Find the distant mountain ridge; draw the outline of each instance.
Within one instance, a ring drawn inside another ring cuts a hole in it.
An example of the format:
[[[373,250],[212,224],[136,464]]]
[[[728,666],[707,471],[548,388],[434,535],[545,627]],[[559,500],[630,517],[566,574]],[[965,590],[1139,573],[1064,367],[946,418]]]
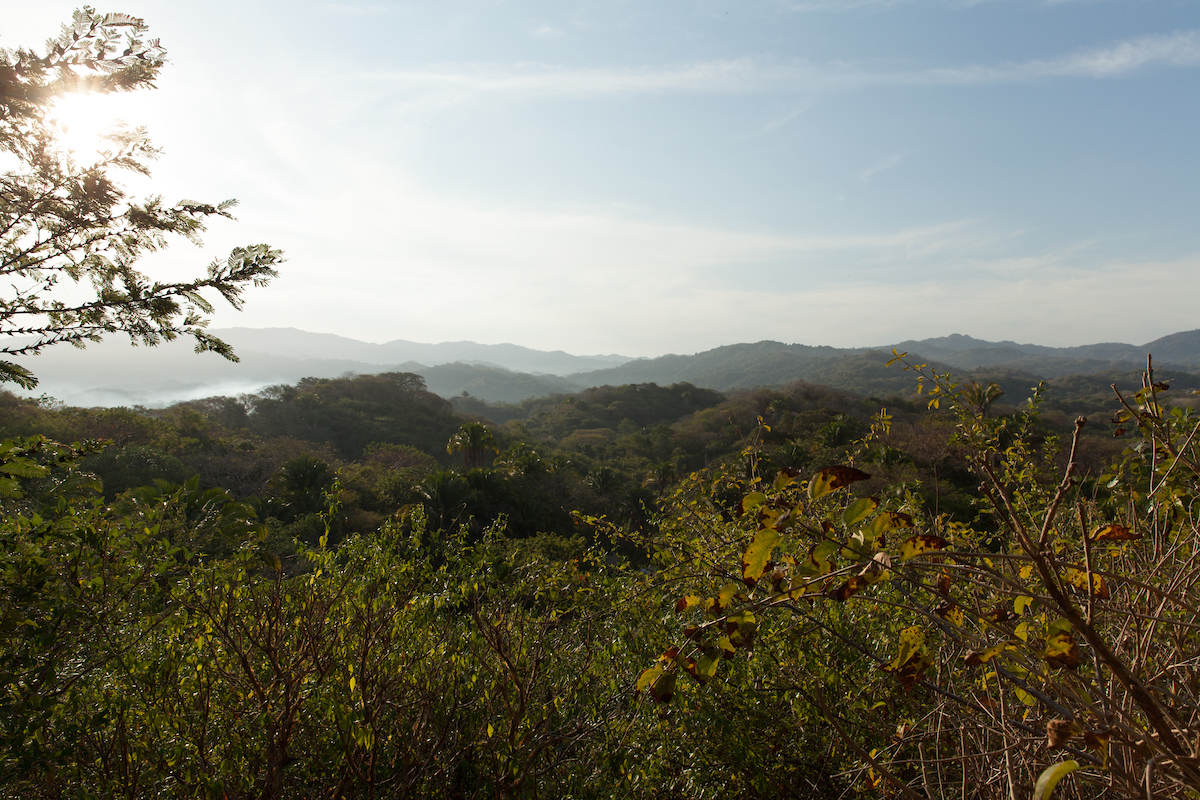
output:
[[[1153,353],[1159,366],[1187,372],[1200,368],[1200,330],[1169,335],[1141,346],[1113,343],[1057,348],[1011,342],[990,342],[959,334],[917,341],[911,340],[878,348],[832,348],[764,341],[758,343],[729,345],[689,356],[669,355],[567,376],[573,382],[589,385],[617,385],[636,382],[668,383],[686,381],[702,387],[723,390],[785,384],[798,379],[866,393],[893,390],[896,379],[879,371],[894,350],[907,353],[911,361],[927,361],[962,371],[1003,369],[1025,373],[1036,379],[1143,369],[1147,353]]]
[[[396,340],[381,345],[289,328],[231,328],[212,331],[233,345],[242,362],[233,364],[210,354],[195,356],[189,343],[178,341],[155,348],[135,348],[116,338],[84,349],[54,348],[24,362],[42,381],[35,394],[45,393],[72,405],[160,405],[207,396],[251,393],[273,384],[295,383],[305,377],[332,378],[346,373],[413,372],[423,375],[430,390],[446,398],[465,394],[489,402],[511,402],[609,384],[686,382],[717,391],[780,385],[802,380],[868,395],[909,394],[915,385],[910,373],[885,367],[893,348],[908,353],[911,361],[928,362],[963,373],[1006,375],[1023,383],[1074,375],[1100,375],[1142,369],[1146,353],[1153,353],[1157,366],[1177,372],[1200,372],[1200,330],[1172,334],[1140,346],[1112,342],[1066,348],[981,340],[959,334],[874,348],[838,348],[767,341],[727,345],[691,355],[667,355],[647,360],[615,355],[577,356],[560,351],[546,352],[509,344],[483,345],[471,342],[424,344]]]
[[[524,373],[559,375],[615,366],[635,359],[620,355],[572,355],[560,350],[541,351],[513,344],[483,344],[467,341],[427,344],[398,339],[380,344],[364,342],[334,334],[314,333],[292,328],[275,328],[257,329],[240,328],[212,329],[213,334],[231,344],[237,352],[250,351],[278,356],[349,360],[372,364],[396,364],[414,362],[430,367],[459,362],[485,365]]]

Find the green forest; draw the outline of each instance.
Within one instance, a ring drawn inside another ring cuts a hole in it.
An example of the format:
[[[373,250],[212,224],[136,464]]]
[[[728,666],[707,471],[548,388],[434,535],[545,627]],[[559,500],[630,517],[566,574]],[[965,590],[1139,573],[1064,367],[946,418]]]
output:
[[[881,399],[808,383],[723,393],[686,383],[606,386],[503,405],[433,395],[419,375],[398,372],[301,381],[238,397],[217,397],[160,408],[73,408],[0,391],[0,797],[411,798],[1180,798],[1200,796],[1200,516],[1200,425],[1188,383],[1155,372],[1071,378],[1026,387],[952,375],[895,352],[887,368],[905,388]],[[137,257],[176,235],[193,238],[225,206],[128,201],[104,170],[139,168],[149,145],[132,133],[101,167],[80,169],[48,148],[44,104],[55,92],[137,90],[156,76],[164,56],[139,19],[82,10],[45,53],[0,51],[0,144],[29,167],[3,176],[4,270],[31,287],[3,300],[3,379],[31,390],[38,381],[23,356],[120,332],[149,346],[181,336],[230,359],[237,355],[205,331],[210,293],[239,304],[241,289],[268,284],[283,255],[265,244],[238,248],[192,283],[154,283],[133,268]],[[97,299],[73,307],[53,296],[59,277],[94,286]]]

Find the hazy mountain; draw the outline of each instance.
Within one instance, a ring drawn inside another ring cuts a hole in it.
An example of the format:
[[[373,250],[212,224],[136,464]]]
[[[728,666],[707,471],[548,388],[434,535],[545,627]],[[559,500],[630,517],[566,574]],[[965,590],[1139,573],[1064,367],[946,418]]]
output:
[[[212,354],[195,355],[190,344],[180,341],[153,348],[136,348],[117,338],[81,350],[62,346],[21,361],[42,379],[38,390],[71,405],[162,405],[201,397],[256,392],[269,385],[298,382],[302,377],[336,377],[346,372],[413,371],[425,377],[430,390],[449,399],[465,392],[481,400],[510,402],[608,384],[689,382],[699,387],[720,390],[782,385],[798,379],[870,395],[907,394],[916,386],[910,372],[884,366],[894,348],[833,348],[771,342],[733,344],[690,355],[668,355],[652,359],[632,359],[622,356],[574,356],[561,351],[543,352],[513,345],[481,345],[469,342],[426,344],[398,341],[378,345],[338,336],[283,328],[263,329],[234,328],[213,331],[233,344],[242,361],[234,364]],[[1146,352],[1154,353],[1158,367],[1180,373],[1200,370],[1200,330],[1173,334],[1140,346],[1110,343],[1064,348],[981,340],[959,334],[893,345],[914,361],[929,362],[964,373],[1004,375],[1018,383],[1076,375],[1126,373],[1143,368]]]
[[[893,349],[907,353],[910,361],[931,362],[960,371],[1013,370],[1032,379],[1131,371],[1144,368],[1146,353],[1154,353],[1157,366],[1184,372],[1200,367],[1200,330],[1171,335],[1140,346],[1117,343],[1106,343],[1067,348],[981,340],[960,334],[917,341],[911,340],[879,348],[847,348],[815,347],[769,341],[725,346],[689,356],[669,355],[567,376],[574,382],[587,385],[620,384],[642,382],[668,383],[686,381],[702,387],[723,390],[785,384],[794,380],[804,380],[869,394],[901,390],[894,376],[901,370],[883,371]],[[904,374],[903,381],[912,386],[911,376]]]
[[[516,372],[559,375],[608,367],[631,361],[630,357],[618,355],[572,355],[560,350],[547,352],[510,344],[481,344],[467,341],[426,344],[397,339],[381,344],[368,343],[332,334],[313,333],[291,328],[228,328],[212,330],[213,334],[231,344],[240,355],[244,351],[294,358],[344,359],[373,364],[396,364],[411,362],[432,366],[454,363],[483,364]]]
[[[278,336],[278,329],[271,332],[278,351],[286,347],[294,356],[258,351],[239,345],[235,346],[241,362],[233,363],[211,353],[195,354],[190,343],[178,340],[153,348],[135,347],[120,339],[107,340],[82,350],[70,347],[52,348],[35,357],[21,360],[39,377],[39,386],[31,394],[46,394],[72,406],[158,406],[210,396],[254,393],[270,385],[295,383],[304,377],[333,378],[347,373],[412,372],[425,376],[429,390],[448,398],[465,392],[489,402],[513,401],[560,392],[575,392],[585,387],[553,375],[537,375],[485,365],[457,363],[428,366],[411,361],[375,362],[350,358],[368,352],[354,346],[368,344],[341,337],[295,331],[296,336]]]

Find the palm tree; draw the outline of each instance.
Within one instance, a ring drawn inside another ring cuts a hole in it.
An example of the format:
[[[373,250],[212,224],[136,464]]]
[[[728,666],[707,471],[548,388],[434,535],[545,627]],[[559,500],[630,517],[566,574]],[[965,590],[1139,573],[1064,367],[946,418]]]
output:
[[[447,446],[447,452],[451,454],[462,451],[464,455],[464,465],[466,469],[482,468],[484,464],[484,453],[489,450],[499,453],[498,445],[490,429],[478,422],[468,422],[463,424],[450,440]]]
[[[986,385],[976,382],[968,382],[962,385],[961,394],[964,401],[974,409],[979,417],[987,418],[990,405],[1004,393],[998,383],[990,382]]]

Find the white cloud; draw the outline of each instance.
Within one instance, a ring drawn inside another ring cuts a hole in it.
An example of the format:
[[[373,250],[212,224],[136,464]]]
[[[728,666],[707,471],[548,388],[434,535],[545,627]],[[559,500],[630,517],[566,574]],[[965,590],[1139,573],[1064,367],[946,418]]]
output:
[[[638,67],[565,68],[544,64],[454,64],[421,69],[371,73],[364,77],[402,91],[433,93],[443,103],[479,94],[533,96],[583,96],[673,92],[738,94],[777,91],[826,92],[876,86],[966,85],[1019,83],[1054,78],[1111,78],[1156,65],[1180,68],[1200,66],[1200,34],[1193,30],[1139,37],[1054,58],[995,65],[968,65],[920,69],[879,69],[868,64],[835,61],[819,64],[803,61],[769,63],[753,57]]]

